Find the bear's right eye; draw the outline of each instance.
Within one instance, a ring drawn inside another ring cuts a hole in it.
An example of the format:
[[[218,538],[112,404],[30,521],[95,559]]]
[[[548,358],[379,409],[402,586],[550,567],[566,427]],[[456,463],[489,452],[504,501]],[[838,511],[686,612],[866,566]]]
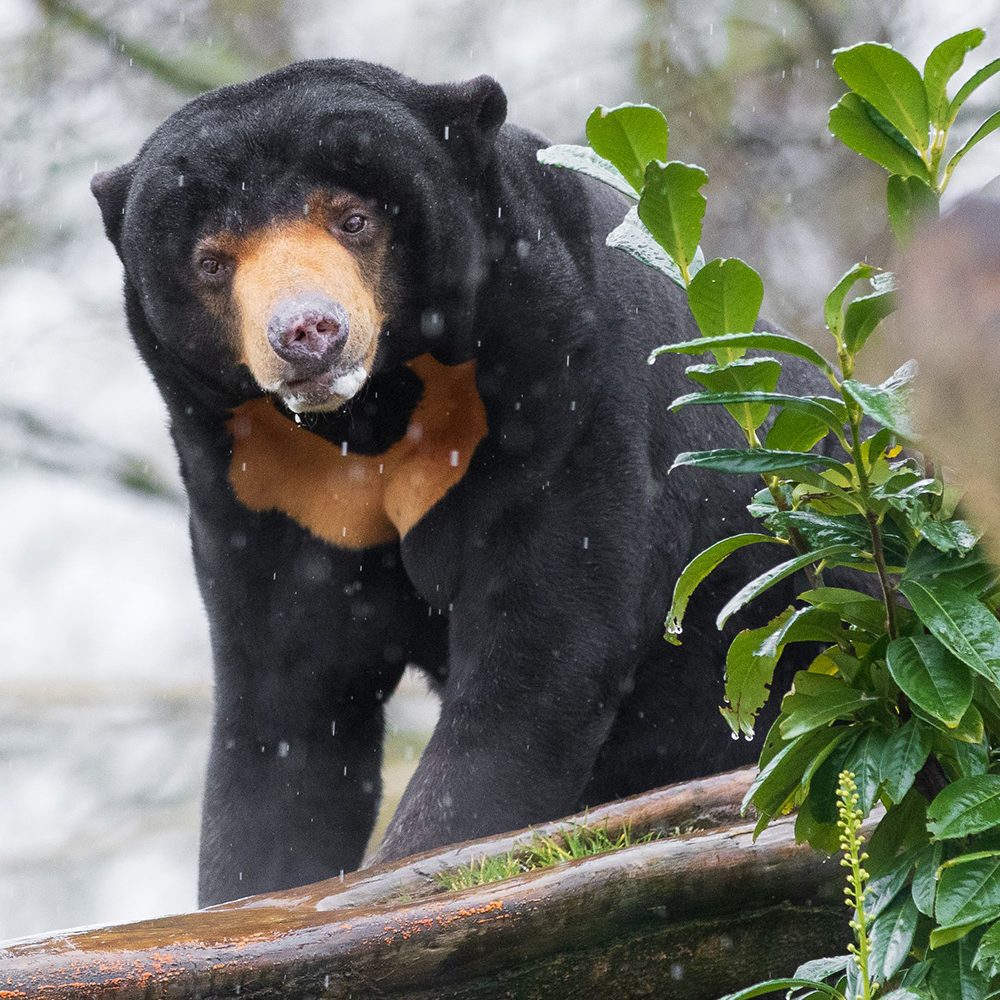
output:
[[[217,284],[226,278],[229,268],[228,261],[220,255],[209,253],[198,255],[196,262],[196,267],[198,278],[209,284]]]

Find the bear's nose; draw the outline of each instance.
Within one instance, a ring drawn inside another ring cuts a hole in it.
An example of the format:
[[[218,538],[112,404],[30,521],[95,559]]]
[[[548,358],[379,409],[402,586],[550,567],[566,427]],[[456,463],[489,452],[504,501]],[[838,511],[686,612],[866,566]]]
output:
[[[348,335],[348,317],[343,305],[321,295],[284,300],[276,306],[267,327],[267,337],[272,348],[279,357],[294,366],[298,375],[319,374],[329,369],[341,354]]]

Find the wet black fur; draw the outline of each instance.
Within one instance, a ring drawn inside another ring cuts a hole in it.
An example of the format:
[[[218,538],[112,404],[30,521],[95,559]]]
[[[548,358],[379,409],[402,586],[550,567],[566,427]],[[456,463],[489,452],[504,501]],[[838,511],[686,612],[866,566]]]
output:
[[[732,741],[718,710],[727,638],[714,629],[713,613],[760,565],[745,557],[707,583],[694,600],[679,650],[662,641],[663,620],[677,572],[701,547],[745,525],[749,481],[668,468],[678,450],[739,444],[726,418],[708,407],[668,414],[667,402],[690,389],[677,359],[645,364],[651,347],[698,335],[678,287],[603,243],[628,208],[623,198],[594,182],[535,162],[543,138],[507,123],[500,86],[486,77],[459,85],[425,86],[379,66],[333,60],[294,65],[250,83],[209,93],[185,106],[156,131],[133,162],[94,180],[108,233],[125,264],[125,296],[130,330],[165,399],[189,499],[193,557],[209,618],[216,670],[214,723],[203,822],[200,895],[203,904],[319,879],[359,865],[379,802],[384,706],[408,661],[424,667],[441,690],[442,716],[377,856],[384,859],[561,816],[584,806],[749,761],[760,747]],[[231,445],[224,427],[230,407],[260,393],[191,289],[191,252],[198,236],[225,228],[239,231],[300,210],[304,192],[323,184],[347,187],[397,209],[390,263],[397,303],[382,339],[376,376],[344,412],[308,418],[313,430],[361,452],[377,453],[402,434],[421,385],[400,363],[428,350],[449,364],[475,358],[489,429],[466,476],[401,542],[361,553],[332,549],[280,513],[253,514],[236,502],[226,477]]]

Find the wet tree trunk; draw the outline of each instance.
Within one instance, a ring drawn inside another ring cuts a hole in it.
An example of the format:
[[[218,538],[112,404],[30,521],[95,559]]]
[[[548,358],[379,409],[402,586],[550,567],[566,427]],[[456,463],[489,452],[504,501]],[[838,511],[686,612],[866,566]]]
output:
[[[838,867],[794,842],[791,819],[776,822],[755,842],[736,810],[752,773],[743,771],[664,789],[593,811],[585,820],[615,831],[628,822],[634,834],[657,829],[665,838],[469,890],[442,892],[435,875],[472,859],[505,852],[532,839],[531,831],[462,845],[295,890],[259,896],[197,912],[116,927],[59,934],[0,946],[0,999],[231,997],[242,993],[261,998],[488,998],[669,997],[675,1000],[709,999],[764,978],[791,973],[803,959],[842,953],[847,932]],[[542,829],[556,833],[567,821]]]

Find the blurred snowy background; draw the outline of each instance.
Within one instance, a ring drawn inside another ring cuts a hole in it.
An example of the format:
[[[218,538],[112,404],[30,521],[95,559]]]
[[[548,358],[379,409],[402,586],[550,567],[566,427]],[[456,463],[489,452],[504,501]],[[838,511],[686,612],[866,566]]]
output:
[[[210,665],[204,617],[189,562],[184,506],[158,396],[132,349],[121,315],[118,260],[104,239],[87,183],[91,173],[129,159],[152,128],[202,87],[248,77],[299,58],[339,55],[382,61],[428,82],[492,72],[508,90],[511,118],[561,141],[581,141],[584,119],[595,104],[644,99],[663,107],[671,124],[671,156],[705,164],[711,176],[705,249],[747,257],[768,280],[767,313],[806,334],[818,328],[817,297],[857,257],[886,261],[890,245],[882,224],[883,175],[825,137],[826,110],[841,92],[828,61],[832,47],[868,39],[891,41],[921,63],[934,40],[978,24],[990,33],[972,68],[1000,52],[1000,1],[872,0],[437,0],[145,0],[0,0],[0,740],[0,939],[65,926],[140,918],[194,906],[198,810],[210,704]],[[391,807],[435,718],[432,699],[411,679],[393,701],[389,765]],[[991,139],[968,157],[964,185],[985,184],[996,172],[997,146]]]

